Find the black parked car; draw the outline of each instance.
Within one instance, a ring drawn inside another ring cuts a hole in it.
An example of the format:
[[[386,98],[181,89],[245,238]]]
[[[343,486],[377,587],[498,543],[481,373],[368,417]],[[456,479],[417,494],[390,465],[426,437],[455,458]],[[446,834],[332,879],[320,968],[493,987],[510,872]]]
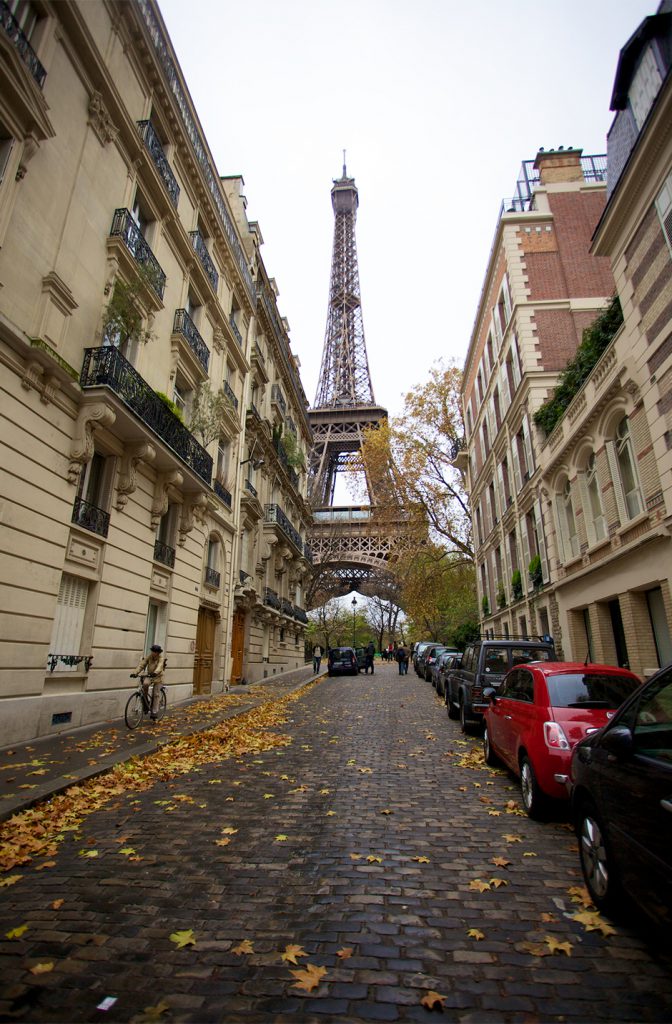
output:
[[[333,676],[339,674],[343,674],[358,675],[359,671],[358,659],[354,648],[350,647],[336,647],[329,650],[328,659],[328,675]]]
[[[573,814],[579,842],[579,855],[587,887],[593,901],[601,911],[614,912],[626,893],[652,918],[669,926],[672,922],[672,664],[660,671],[634,693],[603,729],[579,742],[574,750],[571,765]]]

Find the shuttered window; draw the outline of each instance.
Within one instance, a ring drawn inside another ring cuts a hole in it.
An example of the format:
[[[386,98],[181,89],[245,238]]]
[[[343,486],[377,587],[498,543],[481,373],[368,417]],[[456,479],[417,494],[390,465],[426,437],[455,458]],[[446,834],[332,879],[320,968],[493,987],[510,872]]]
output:
[[[77,656],[81,654],[80,649],[89,584],[87,581],[63,572],[60,585],[50,647],[50,654],[71,655]],[[66,665],[59,661],[55,666],[54,671],[82,671],[78,665]]]

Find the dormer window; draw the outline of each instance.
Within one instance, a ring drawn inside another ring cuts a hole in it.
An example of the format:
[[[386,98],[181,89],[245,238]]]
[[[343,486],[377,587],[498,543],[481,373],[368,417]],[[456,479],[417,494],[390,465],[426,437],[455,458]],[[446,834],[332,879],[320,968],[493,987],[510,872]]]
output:
[[[632,79],[628,96],[637,127],[641,129],[651,109],[662,84],[662,79],[653,47],[649,44],[643,52],[639,65]]]

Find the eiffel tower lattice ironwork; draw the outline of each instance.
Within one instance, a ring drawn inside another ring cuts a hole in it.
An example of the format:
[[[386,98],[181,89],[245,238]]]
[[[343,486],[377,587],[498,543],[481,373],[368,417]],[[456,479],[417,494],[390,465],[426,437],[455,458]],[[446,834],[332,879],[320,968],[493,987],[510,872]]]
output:
[[[364,337],[355,231],[356,217],[359,200],[354,178],[348,177],[344,162],[342,177],[333,182],[331,197],[335,221],[327,324],[319,379],[314,406],[307,414],[314,434],[309,466],[309,493],[314,515],[311,543],[317,571],[311,604],[317,604],[329,597],[356,589],[367,594],[394,589],[388,565],[394,540],[387,522],[384,527],[376,519],[375,501],[370,481],[366,480],[369,505],[334,506],[334,498],[338,474],[347,470],[352,456],[362,448],[364,429],[381,424],[387,417],[387,410],[375,403]]]

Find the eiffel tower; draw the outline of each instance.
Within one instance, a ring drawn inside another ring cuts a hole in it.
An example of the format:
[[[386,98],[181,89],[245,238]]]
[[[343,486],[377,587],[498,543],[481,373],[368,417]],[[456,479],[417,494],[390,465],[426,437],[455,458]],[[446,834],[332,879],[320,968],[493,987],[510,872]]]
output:
[[[333,181],[331,197],[335,220],[327,323],[319,378],[314,406],[307,413],[313,432],[313,444],[309,461],[309,495],[315,522],[310,537],[317,571],[312,590],[312,605],[321,603],[329,597],[348,593],[352,588],[368,594],[387,592],[394,588],[388,565],[393,543],[388,522],[383,529],[376,521],[375,501],[370,481],[366,479],[369,503],[365,505],[334,506],[334,499],[338,474],[347,471],[353,455],[361,450],[364,429],[381,424],[387,417],[387,410],[375,403],[366,349],[362,315],[355,228],[359,197],[354,178],[348,177],[344,158],[342,177]]]

